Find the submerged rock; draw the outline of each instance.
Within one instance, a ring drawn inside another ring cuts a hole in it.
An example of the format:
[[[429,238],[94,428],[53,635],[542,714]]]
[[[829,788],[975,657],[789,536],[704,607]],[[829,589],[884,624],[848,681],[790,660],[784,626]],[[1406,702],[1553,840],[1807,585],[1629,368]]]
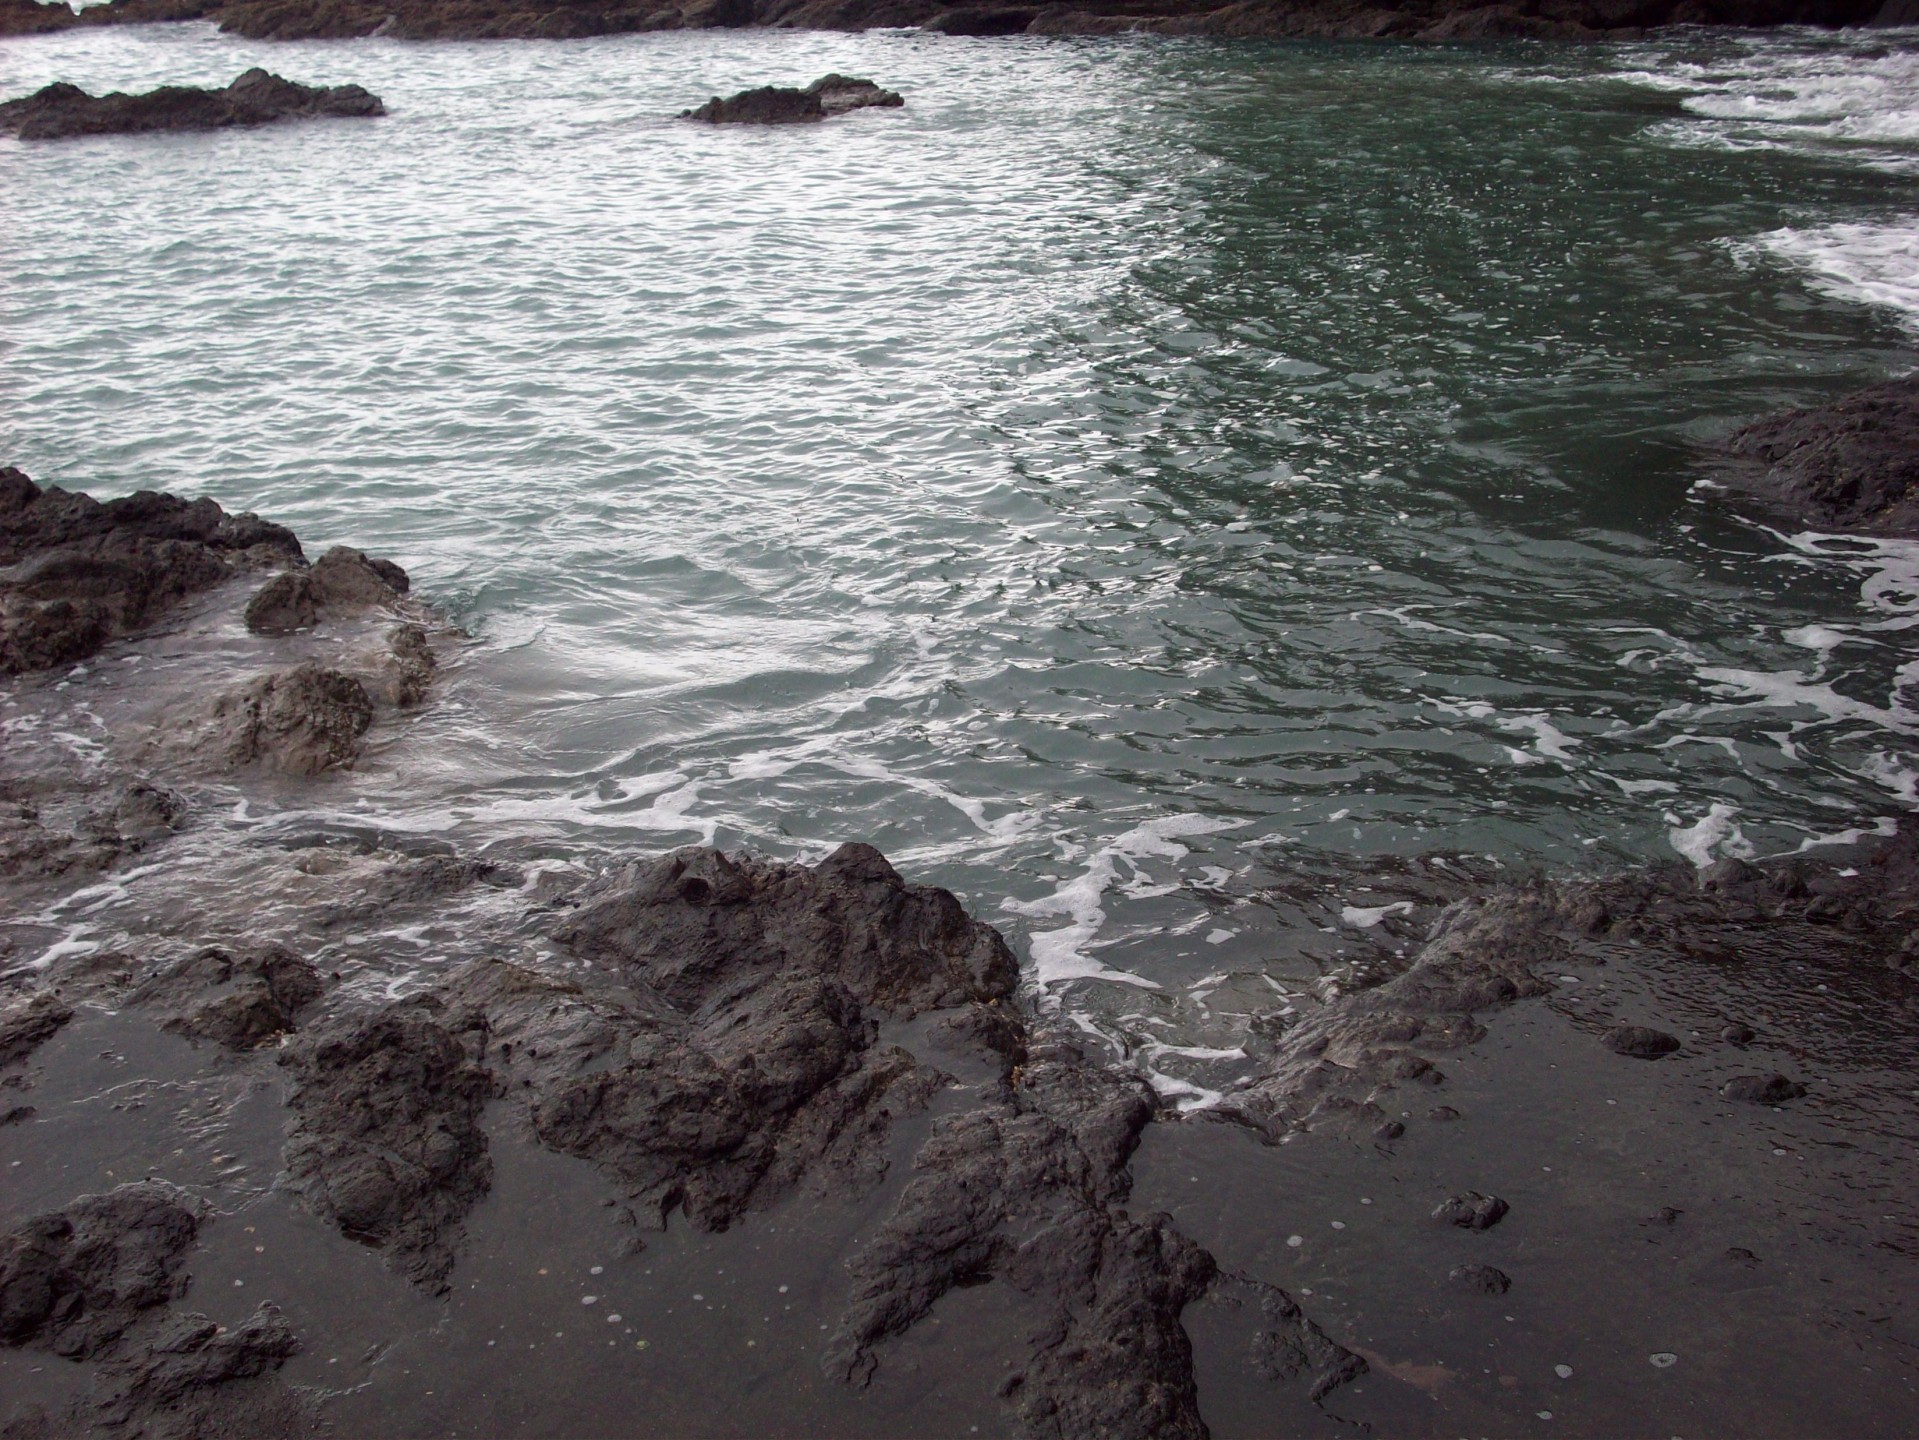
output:
[[[1495,1227],[1509,1212],[1509,1204],[1499,1197],[1474,1191],[1467,1191],[1451,1197],[1439,1204],[1432,1212],[1432,1218],[1461,1228],[1482,1231]]]
[[[373,720],[373,702],[359,679],[308,661],[289,670],[266,675],[214,702],[207,741],[228,769],[258,764],[293,776],[312,777],[330,769],[350,767],[359,754],[360,742]]]
[[[197,1313],[170,1313],[129,1357],[117,1357],[105,1372],[110,1389],[87,1418],[108,1435],[150,1436],[157,1440],[285,1440],[321,1432],[312,1396],[295,1393],[275,1373],[300,1349],[295,1333],[277,1306],[264,1302],[248,1318],[229,1328]]]
[[[1459,1288],[1482,1294],[1494,1296],[1506,1294],[1510,1289],[1512,1282],[1506,1273],[1492,1266],[1477,1264],[1466,1264],[1451,1268],[1447,1277],[1449,1283]]]
[[[1808,1093],[1805,1086],[1781,1074],[1773,1073],[1765,1075],[1746,1075],[1736,1076],[1721,1087],[1720,1094],[1728,1099],[1749,1103],[1775,1105],[1803,1097]]]
[[[1722,448],[1733,463],[1716,470],[1716,477],[1797,524],[1823,531],[1846,531],[1912,538],[1919,537],[1919,376],[1908,376],[1852,394],[1825,405],[1785,412],[1748,425],[1727,438]]]
[[[294,1030],[299,1016],[322,996],[323,988],[314,966],[280,945],[268,945],[238,950],[210,946],[162,970],[138,985],[128,997],[130,1003],[155,1007],[163,1013],[162,1028],[192,1037],[207,1039],[233,1050],[250,1049]]]
[[[27,995],[10,997],[0,1003],[0,1069],[22,1063],[73,1018],[74,1011],[56,996],[44,991],[37,991]]]
[[[170,85],[135,96],[116,91],[96,98],[73,84],[57,81],[26,97],[0,104],[0,131],[11,131],[24,140],[49,140],[166,130],[202,130],[256,126],[289,119],[383,115],[382,101],[358,85],[310,88],[254,67],[220,90]]]
[[[700,106],[682,112],[680,117],[710,123],[784,124],[808,123],[868,107],[894,108],[904,105],[900,94],[886,90],[869,80],[834,74],[825,75],[803,89],[767,86],[747,90],[725,99],[716,96]]]
[[[254,597],[244,613],[248,629],[258,634],[282,635],[313,627],[325,615],[359,613],[377,607],[389,607],[411,588],[406,572],[390,561],[372,559],[357,549],[337,545],[306,570],[291,570],[274,577]]]
[[[1619,1025],[1608,1031],[1602,1039],[1606,1048],[1619,1055],[1648,1060],[1657,1059],[1681,1049],[1681,1042],[1672,1035],[1645,1026]]]

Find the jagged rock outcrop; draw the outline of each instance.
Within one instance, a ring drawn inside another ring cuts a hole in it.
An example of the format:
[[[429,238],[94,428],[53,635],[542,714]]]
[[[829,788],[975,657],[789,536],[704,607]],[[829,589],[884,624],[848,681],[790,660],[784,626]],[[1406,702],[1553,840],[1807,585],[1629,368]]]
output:
[[[283,635],[310,628],[327,615],[350,615],[393,605],[411,589],[406,571],[392,562],[368,557],[363,551],[336,545],[309,568],[289,570],[274,577],[251,599],[244,614],[248,629],[256,634]]]
[[[137,985],[127,998],[130,1003],[152,1008],[160,1014],[162,1028],[196,1039],[205,1039],[232,1050],[248,1050],[296,1030],[300,1016],[319,999],[325,990],[312,964],[279,944],[238,947],[209,946],[160,969]]]
[[[190,502],[149,491],[102,503],[85,494],[40,487],[15,468],[0,469],[0,677],[83,661],[112,639],[143,628],[183,598],[208,589],[247,569],[300,561],[302,550],[291,531],[248,514],[233,517],[209,498]]]
[[[386,113],[380,100],[358,85],[310,88],[254,67],[220,90],[171,85],[138,95],[115,92],[96,97],[67,82],[55,82],[28,96],[0,104],[0,131],[10,131],[23,140],[54,140],[113,134],[251,127],[293,119],[378,116]]]
[[[1781,413],[1743,427],[1722,443],[1729,462],[1714,467],[1714,478],[1752,500],[1768,514],[1814,530],[1852,532],[1910,538],[1919,537],[1919,374],[1878,385],[1824,405]]]

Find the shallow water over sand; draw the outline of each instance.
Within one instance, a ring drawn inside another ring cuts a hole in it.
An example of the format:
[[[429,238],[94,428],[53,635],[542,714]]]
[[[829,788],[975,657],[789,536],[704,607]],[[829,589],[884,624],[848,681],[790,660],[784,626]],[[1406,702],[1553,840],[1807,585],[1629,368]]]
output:
[[[361,772],[310,792],[294,816],[235,815],[234,825],[339,823],[578,855],[706,841],[811,857],[842,838],[864,838],[1006,928],[1036,981],[1201,1102],[1235,1062],[1234,987],[1296,988],[1392,923],[1396,899],[1329,880],[1301,944],[1257,894],[1288,856],[1465,851],[1509,867],[1778,852],[1889,826],[1915,799],[1911,626],[1919,615],[1919,551],[1774,533],[1730,519],[1695,492],[1691,447],[1755,412],[1830,395],[1910,366],[1919,84],[1901,37],[1675,37],[1640,46],[1474,50],[703,32],[548,45],[247,44],[198,25],[42,38],[0,46],[0,92],[65,78],[95,89],[222,81],[257,62],[303,82],[361,82],[387,100],[386,120],[0,149],[9,246],[0,273],[0,436],[8,462],[69,487],[197,493],[399,559],[481,642],[439,707]],[[713,132],[666,118],[709,94],[837,70],[902,89],[908,106],[787,131]],[[116,911],[93,896],[84,945],[110,942]]]

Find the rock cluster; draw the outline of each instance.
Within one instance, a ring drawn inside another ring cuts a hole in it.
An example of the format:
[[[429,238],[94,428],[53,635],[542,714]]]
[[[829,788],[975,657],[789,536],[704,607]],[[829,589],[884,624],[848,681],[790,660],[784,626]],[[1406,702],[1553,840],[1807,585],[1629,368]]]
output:
[[[220,90],[170,85],[137,96],[116,91],[96,98],[71,83],[55,82],[28,96],[0,104],[0,131],[10,131],[23,140],[55,140],[97,135],[257,126],[292,119],[377,116],[386,113],[380,99],[358,85],[310,88],[254,67]]]

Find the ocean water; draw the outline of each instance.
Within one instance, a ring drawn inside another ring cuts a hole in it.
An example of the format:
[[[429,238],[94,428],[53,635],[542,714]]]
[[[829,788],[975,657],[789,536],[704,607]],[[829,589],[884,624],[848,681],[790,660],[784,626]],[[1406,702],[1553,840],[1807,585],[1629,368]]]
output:
[[[1215,993],[1298,993],[1396,911],[1365,883],[1372,856],[1443,852],[1511,873],[1788,852],[1888,829],[1919,800],[1919,546],[1786,533],[1732,517],[1700,483],[1699,448],[1743,419],[1902,373],[1919,361],[1919,35],[1673,34],[1630,46],[1468,48],[705,32],[548,44],[246,43],[194,24],[0,42],[0,95],[63,78],[96,89],[222,82],[255,63],[304,82],[361,82],[386,99],[386,119],[32,146],[0,141],[0,460],[69,487],[196,493],[395,558],[476,638],[436,709],[292,820],[340,814],[469,846],[592,859],[701,841],[807,858],[864,838],[1007,930],[1037,997],[1138,1059],[1181,1104],[1206,1104],[1242,1057],[1245,1015]],[[839,70],[901,89],[908,104],[811,127],[720,131],[671,118],[708,95]],[[1270,893],[1305,865],[1324,904],[1304,946]]]

